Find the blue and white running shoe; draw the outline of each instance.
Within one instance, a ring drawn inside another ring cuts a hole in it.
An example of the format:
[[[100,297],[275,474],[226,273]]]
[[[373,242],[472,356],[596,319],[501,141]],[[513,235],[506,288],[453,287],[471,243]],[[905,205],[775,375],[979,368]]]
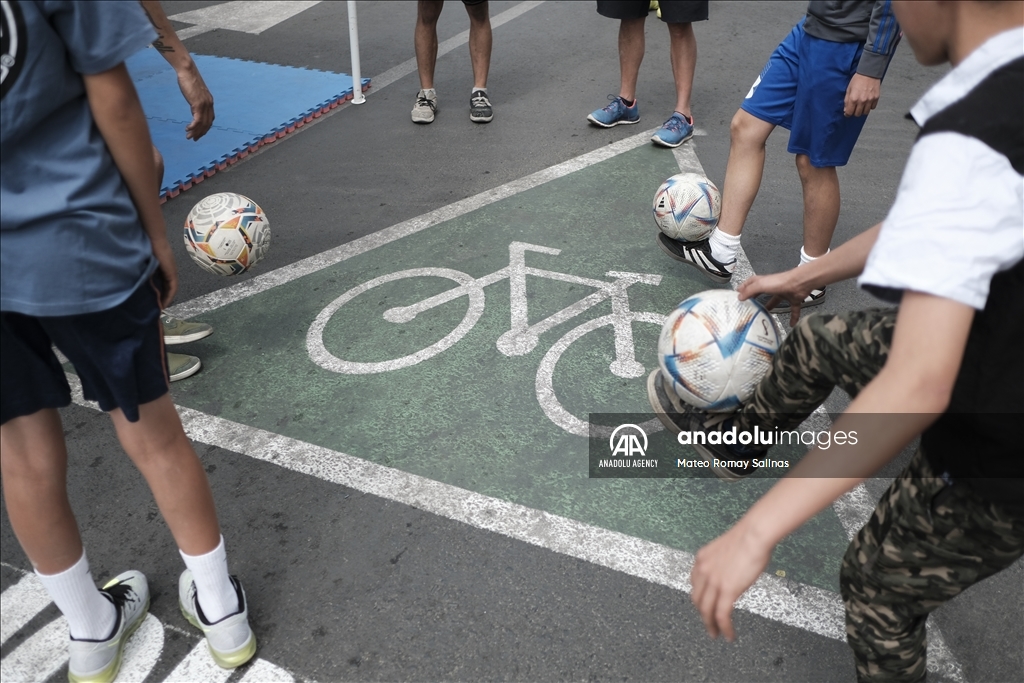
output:
[[[607,128],[622,124],[637,124],[640,120],[638,103],[635,99],[632,107],[627,106],[625,101],[622,97],[609,95],[610,103],[602,109],[596,110],[586,117],[588,121],[600,127]]]
[[[693,136],[694,128],[692,118],[688,121],[685,116],[675,111],[672,115],[663,125],[651,138],[652,142],[661,146],[672,148],[678,147],[684,142]]]

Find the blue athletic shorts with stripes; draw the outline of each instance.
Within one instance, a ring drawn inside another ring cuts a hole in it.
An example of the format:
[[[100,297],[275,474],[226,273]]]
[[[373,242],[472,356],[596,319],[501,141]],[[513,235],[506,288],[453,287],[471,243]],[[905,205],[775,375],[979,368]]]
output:
[[[824,40],[805,34],[802,19],[775,50],[743,101],[741,108],[759,119],[790,130],[789,153],[808,155],[813,166],[818,168],[842,166],[847,163],[867,117],[846,117],[843,112],[847,88],[857,68],[863,49],[863,43],[842,43]]]

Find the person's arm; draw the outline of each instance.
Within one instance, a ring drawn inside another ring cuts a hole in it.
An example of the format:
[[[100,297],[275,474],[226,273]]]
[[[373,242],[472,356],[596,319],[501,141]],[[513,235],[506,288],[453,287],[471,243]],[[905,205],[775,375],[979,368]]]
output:
[[[177,287],[177,273],[172,250],[167,238],[164,218],[154,191],[157,181],[152,151],[152,144],[144,113],[127,68],[123,63],[111,69],[95,74],[82,76],[89,105],[97,127],[121,175],[136,208],[143,227],[150,239],[154,256],[158,259],[165,282],[160,305],[167,308],[175,294]]]
[[[186,138],[197,140],[208,132],[215,118],[213,98],[202,77],[192,57],[177,35],[158,0],[140,0],[141,5],[158,34],[158,38],[152,44],[175,70],[181,92],[190,106],[193,119],[186,127]]]
[[[736,638],[730,618],[734,603],[764,570],[778,542],[897,455],[916,436],[926,429],[947,408],[959,370],[975,309],[949,299],[910,291],[905,292],[896,323],[890,354],[881,372],[868,384],[834,425],[832,431],[856,432],[857,444],[833,445],[827,450],[813,449],[790,474],[766,493],[729,531],[699,550],[691,576],[692,601],[698,608],[710,636],[722,634],[729,640]]]
[[[880,84],[898,44],[901,35],[899,26],[892,11],[890,3],[885,0],[876,0],[872,9],[868,32],[856,73],[852,78],[848,87],[844,102],[844,115],[848,117],[855,116],[865,116],[876,107],[880,96]]]
[[[842,280],[860,275],[864,268],[868,256],[878,237],[882,224],[879,223],[835,249],[810,263],[780,273],[750,277],[738,287],[739,299],[744,300],[752,298],[762,293],[770,293],[774,295],[767,307],[772,308],[783,298],[791,303],[791,324],[795,325],[799,317],[801,304],[812,290]]]

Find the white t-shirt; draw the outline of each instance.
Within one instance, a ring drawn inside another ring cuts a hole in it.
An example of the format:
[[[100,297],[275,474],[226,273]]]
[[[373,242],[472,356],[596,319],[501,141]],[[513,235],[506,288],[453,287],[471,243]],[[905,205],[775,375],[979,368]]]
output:
[[[984,309],[992,276],[1015,265],[1024,255],[1024,177],[1015,171],[1006,157],[975,138],[952,132],[938,132],[924,136],[913,146],[894,202],[858,281],[859,285],[888,300],[898,300],[903,290],[912,290],[951,299],[979,310]],[[932,116],[963,97],[993,71],[1024,55],[1024,28],[1014,28],[991,38],[932,87],[911,110],[911,115],[921,127]]]

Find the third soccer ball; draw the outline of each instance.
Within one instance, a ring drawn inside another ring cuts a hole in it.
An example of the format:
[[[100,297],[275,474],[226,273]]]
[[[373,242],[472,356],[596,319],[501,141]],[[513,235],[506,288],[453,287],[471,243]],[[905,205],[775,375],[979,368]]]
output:
[[[718,189],[711,180],[698,173],[681,173],[668,178],[659,188],[654,198],[653,209],[655,221],[661,231],[671,238],[684,241],[698,241],[708,237],[718,222],[721,210],[721,197]]]
[[[243,273],[264,257],[270,242],[270,231],[268,218],[261,208],[252,200],[240,194],[225,192],[208,196],[193,207],[186,220],[184,228],[184,239],[186,248],[192,260],[205,270],[216,274],[228,276]]]
[[[757,385],[769,370],[773,356],[780,344],[780,335],[773,317],[759,304],[752,300],[740,301],[736,292],[729,290],[709,290],[690,297],[679,304],[666,320],[658,344],[659,363],[665,377],[671,380],[672,387],[683,400],[698,408],[719,412],[733,411],[751,397]]]

